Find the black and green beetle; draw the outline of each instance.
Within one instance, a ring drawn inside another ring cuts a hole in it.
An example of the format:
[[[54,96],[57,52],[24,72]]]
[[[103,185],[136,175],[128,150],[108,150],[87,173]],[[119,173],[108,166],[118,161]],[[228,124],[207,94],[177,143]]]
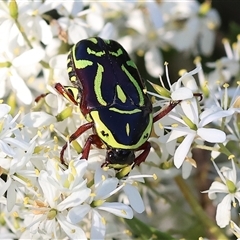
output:
[[[82,133],[91,128],[93,129],[93,134],[89,136],[83,148],[81,159],[87,159],[88,157],[91,145],[94,144],[98,147],[106,147],[106,162],[102,165],[110,165],[116,168],[120,168],[131,164],[138,165],[145,160],[150,150],[151,146],[148,140],[151,133],[153,122],[164,116],[174,108],[180,101],[171,103],[166,109],[153,118],[152,105],[147,93],[145,86],[136,66],[122,46],[114,40],[106,40],[96,37],[82,40],[73,46],[68,56],[68,70],[69,78],[74,87],[63,87],[59,82],[55,86],[58,92],[78,106],[88,122],[77,129],[70,137],[69,142],[71,142],[80,136]],[[61,162],[64,163],[64,152],[67,146],[67,142],[63,147],[60,156]],[[138,155],[135,159],[135,151],[143,151]]]

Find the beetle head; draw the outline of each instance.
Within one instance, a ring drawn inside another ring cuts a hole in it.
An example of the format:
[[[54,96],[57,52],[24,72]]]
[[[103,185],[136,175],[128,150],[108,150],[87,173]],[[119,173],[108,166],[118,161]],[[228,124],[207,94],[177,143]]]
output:
[[[106,160],[108,163],[113,164],[126,164],[130,165],[134,162],[135,158],[134,152],[133,150],[125,149],[116,149],[112,148],[107,151]]]

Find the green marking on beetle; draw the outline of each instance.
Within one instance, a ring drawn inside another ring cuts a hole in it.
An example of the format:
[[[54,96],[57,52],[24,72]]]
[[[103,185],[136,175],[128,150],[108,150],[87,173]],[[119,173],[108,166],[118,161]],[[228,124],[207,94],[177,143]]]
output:
[[[146,143],[146,138],[147,134],[149,136],[151,132],[152,126],[152,122],[153,118],[151,113],[149,116],[149,122],[147,126],[143,132],[140,139],[139,140],[136,144],[130,145],[120,144],[122,143],[117,142],[112,133],[101,119],[99,115],[99,112],[95,110],[96,111],[91,111],[90,114],[92,119],[96,125],[96,131],[98,135],[103,141],[104,142],[108,144],[106,145],[113,147],[113,148],[128,149],[136,149],[140,147],[145,141]],[[102,133],[104,132],[105,134],[103,135]]]
[[[135,63],[131,60],[130,60],[126,62],[128,66],[130,66],[136,69],[137,69],[137,67]]]
[[[127,98],[120,85],[117,85],[116,88],[117,96],[124,104],[126,102]]]
[[[77,61],[75,52],[76,48],[76,45],[74,45],[72,49],[73,62],[74,62],[76,68],[79,69],[83,69],[87,67],[88,66],[94,65],[93,64],[93,62],[88,60],[81,60],[83,59],[78,60]]]
[[[69,92],[71,93],[74,98],[74,99],[77,103],[77,101],[79,95],[79,91],[77,87],[67,86],[65,86],[65,89]]]
[[[115,52],[109,51],[110,54],[116,57],[118,57],[123,54],[123,52],[121,48],[120,48],[116,51],[118,52]]]
[[[67,62],[68,63],[72,60],[68,57]]]
[[[98,63],[97,64],[98,66],[96,75],[94,81],[94,91],[95,91],[98,102],[102,105],[105,106],[107,105],[106,101],[103,99],[101,89],[102,78],[102,74],[104,71],[104,69],[102,65]]]
[[[104,50],[102,51],[97,52],[93,50],[88,47],[87,49],[87,53],[90,54],[94,55],[98,57],[100,57],[104,55],[105,55],[105,51]]]
[[[75,60],[75,65],[77,69],[83,69],[89,66],[92,66],[93,64],[93,62],[88,60],[77,60],[76,62]]]
[[[70,81],[75,82],[77,80],[76,76],[72,76],[70,79]]]
[[[106,44],[110,44],[111,41],[107,39],[104,39],[104,41]]]
[[[95,38],[88,38],[90,39],[87,39],[95,44],[99,43],[97,42],[99,41]]]
[[[130,130],[130,126],[128,122],[126,125],[126,132],[127,136],[129,136]]]
[[[140,109],[136,109],[127,111],[128,110],[123,110],[113,107],[109,108],[110,111],[119,112],[117,113],[124,114],[134,114],[142,111]]]
[[[139,95],[139,105],[142,106],[144,105],[144,98],[143,93],[141,88],[137,82],[127,69],[126,69],[124,65],[121,66],[121,67],[124,72],[125,72],[127,76],[133,84],[135,87]]]
[[[72,70],[72,67],[70,67],[66,70],[69,72],[67,73],[72,72],[73,68]]]

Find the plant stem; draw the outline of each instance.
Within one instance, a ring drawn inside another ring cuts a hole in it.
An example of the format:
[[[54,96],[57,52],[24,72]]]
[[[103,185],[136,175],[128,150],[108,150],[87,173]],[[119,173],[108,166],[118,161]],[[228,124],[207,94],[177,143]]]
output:
[[[23,28],[20,24],[18,20],[16,19],[15,21],[16,25],[21,33],[24,39],[29,47],[30,48],[32,49],[33,47],[26,34]],[[40,64],[45,68],[50,68],[49,64],[46,62],[42,60],[41,59]]]
[[[203,225],[207,228],[207,230],[211,233],[214,238],[215,239],[228,240],[228,238],[220,229],[208,216],[200,205],[196,199],[191,193],[190,189],[183,178],[180,175],[175,177],[175,181],[182,192],[189,205],[190,205],[195,214]]]

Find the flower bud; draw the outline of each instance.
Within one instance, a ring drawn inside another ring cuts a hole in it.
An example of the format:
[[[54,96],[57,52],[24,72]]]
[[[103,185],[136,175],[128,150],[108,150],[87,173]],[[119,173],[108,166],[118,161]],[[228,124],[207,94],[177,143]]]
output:
[[[9,12],[11,17],[16,20],[18,17],[18,6],[15,0],[11,0],[9,4]]]

